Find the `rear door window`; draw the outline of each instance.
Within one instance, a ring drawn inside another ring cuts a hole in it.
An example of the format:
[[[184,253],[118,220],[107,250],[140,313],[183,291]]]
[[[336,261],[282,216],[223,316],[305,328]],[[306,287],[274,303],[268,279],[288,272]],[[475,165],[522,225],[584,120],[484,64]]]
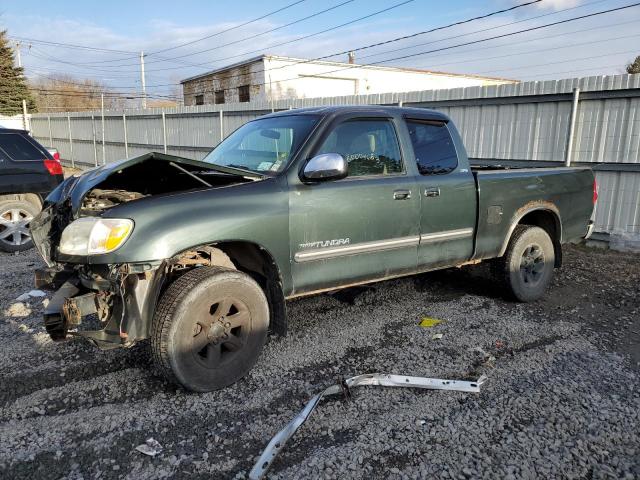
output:
[[[0,149],[4,155],[3,156],[13,160],[43,160],[47,158],[46,154],[25,136],[17,133],[0,133]]]
[[[413,120],[407,120],[407,124],[418,168],[421,175],[431,175],[446,174],[455,170],[458,164],[458,159],[456,150],[453,141],[445,123],[441,122],[437,122]]]

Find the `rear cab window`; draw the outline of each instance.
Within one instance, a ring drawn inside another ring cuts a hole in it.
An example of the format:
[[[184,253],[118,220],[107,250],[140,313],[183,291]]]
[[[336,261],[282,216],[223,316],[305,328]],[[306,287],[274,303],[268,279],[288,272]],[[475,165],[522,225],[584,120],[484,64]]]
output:
[[[0,133],[0,154],[3,158],[18,161],[28,161],[39,160],[41,161],[48,158],[46,153],[44,152],[25,135],[13,132],[9,133]]]
[[[348,177],[376,176],[395,175],[404,173],[404,168],[401,156],[398,140],[395,129],[390,119],[354,119],[345,121],[334,128],[315,154],[338,153],[344,157],[348,165]]]
[[[407,119],[406,121],[415,156],[418,169],[421,175],[436,175],[447,174],[455,170],[458,165],[458,158],[454,143],[446,124],[446,123],[438,121]]]

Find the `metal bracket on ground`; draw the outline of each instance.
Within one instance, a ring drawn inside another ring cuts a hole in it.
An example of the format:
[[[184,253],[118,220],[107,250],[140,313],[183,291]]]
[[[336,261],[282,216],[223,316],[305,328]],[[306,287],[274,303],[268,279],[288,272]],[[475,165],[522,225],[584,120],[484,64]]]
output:
[[[484,374],[476,381],[470,381],[448,380],[388,374],[365,374],[346,379],[337,384],[328,387],[318,394],[312,397],[299,414],[295,417],[280,431],[273,437],[252,469],[249,475],[250,480],[257,480],[263,478],[276,456],[284,447],[287,442],[309,417],[323,397],[331,395],[349,392],[345,397],[350,398],[350,389],[355,387],[371,385],[386,387],[405,387],[438,390],[449,390],[473,393],[480,393],[480,386],[488,379]]]

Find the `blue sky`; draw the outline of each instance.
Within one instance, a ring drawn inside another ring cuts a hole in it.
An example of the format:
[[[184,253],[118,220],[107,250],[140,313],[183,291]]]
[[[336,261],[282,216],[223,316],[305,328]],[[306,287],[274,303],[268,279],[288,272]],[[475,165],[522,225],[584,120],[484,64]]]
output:
[[[214,2],[183,1],[24,1],[0,1],[0,27],[7,29],[10,36],[120,50],[127,53],[102,52],[23,41],[22,56],[27,75],[33,79],[65,74],[79,79],[91,78],[123,91],[136,91],[139,87],[139,67],[135,52],[147,51],[147,82],[152,93],[180,92],[175,85],[183,78],[263,53],[313,58],[432,28],[515,5],[526,0],[450,1],[415,0],[384,13],[322,35],[299,41],[298,37],[319,31],[398,4],[404,0],[354,0],[331,11],[270,33],[265,32],[341,3],[347,0],[308,0],[259,21],[187,46],[153,55],[156,51],[194,40],[237,25],[289,4],[295,0],[275,0],[271,2],[222,0]],[[624,64],[640,53],[640,7],[505,38],[399,60],[394,57],[458,44],[633,3],[629,0],[543,0],[537,4],[493,17],[358,53],[357,63],[385,62],[384,64],[528,80],[622,73]],[[292,42],[279,48],[270,46],[281,42]],[[256,39],[243,40],[252,35],[260,35]],[[347,60],[341,56],[331,59],[339,61]]]

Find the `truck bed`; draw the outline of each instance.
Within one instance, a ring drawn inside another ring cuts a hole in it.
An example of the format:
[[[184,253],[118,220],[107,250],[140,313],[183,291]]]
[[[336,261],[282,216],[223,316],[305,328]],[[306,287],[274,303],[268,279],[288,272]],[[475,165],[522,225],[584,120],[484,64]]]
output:
[[[549,210],[555,213],[558,220],[554,228],[560,229],[560,243],[583,237],[586,233],[585,228],[591,215],[593,206],[592,201],[593,173],[589,168],[577,167],[551,167],[529,168],[493,165],[472,165],[471,169],[475,178],[478,192],[478,218],[474,259],[485,259],[502,255],[506,247],[505,240],[510,238],[510,231],[526,211],[533,209]]]

